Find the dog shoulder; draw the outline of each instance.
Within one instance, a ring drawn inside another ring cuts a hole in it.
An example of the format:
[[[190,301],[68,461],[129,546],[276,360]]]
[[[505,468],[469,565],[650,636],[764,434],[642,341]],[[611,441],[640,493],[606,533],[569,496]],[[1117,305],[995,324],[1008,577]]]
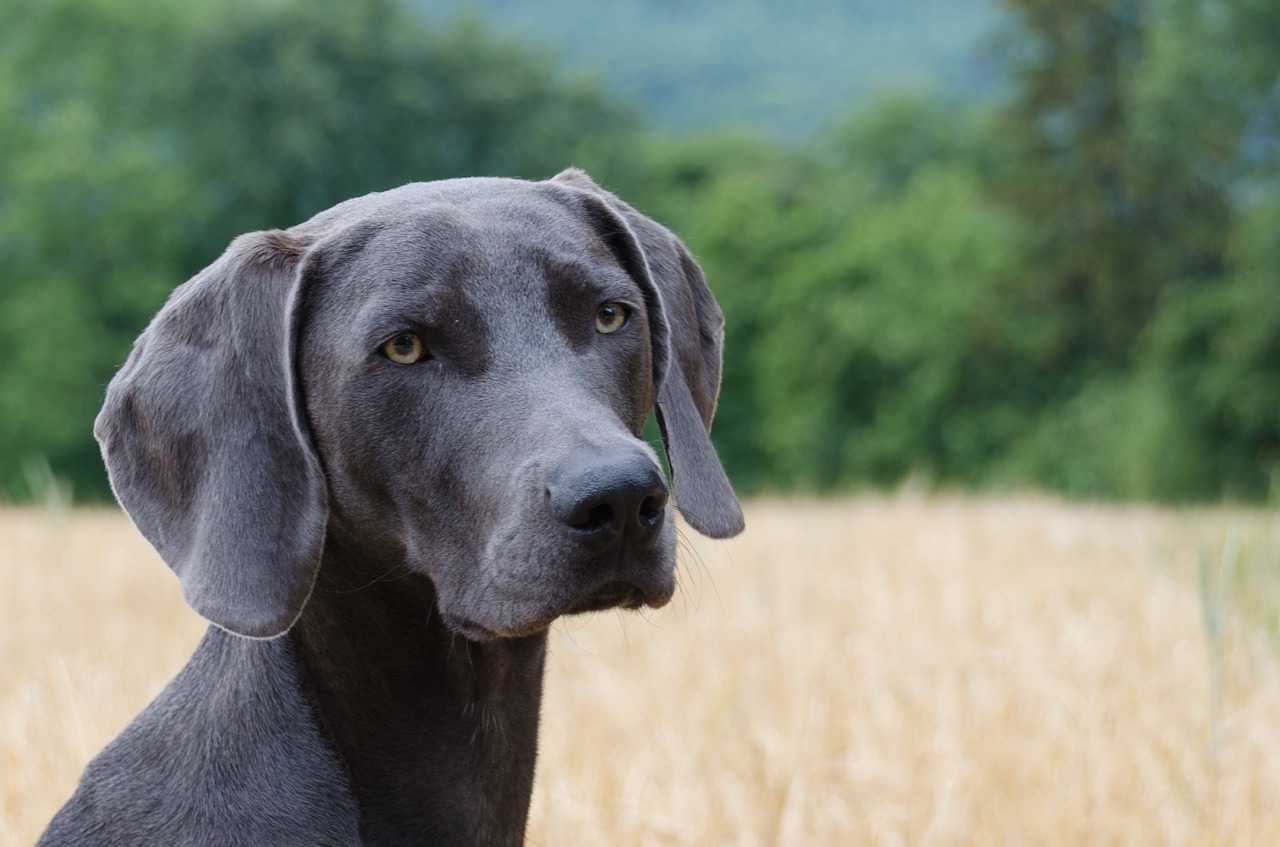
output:
[[[181,674],[86,768],[76,792],[50,824],[36,847],[106,845],[129,847],[148,845],[359,845],[358,814],[344,767],[326,742],[299,687],[287,637],[266,641],[240,638],[213,627]]]

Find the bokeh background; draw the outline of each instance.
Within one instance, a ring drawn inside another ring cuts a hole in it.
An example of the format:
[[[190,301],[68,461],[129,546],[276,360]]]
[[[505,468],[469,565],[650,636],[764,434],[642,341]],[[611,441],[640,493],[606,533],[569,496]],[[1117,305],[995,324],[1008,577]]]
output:
[[[573,163],[682,235],[706,269],[728,318],[726,377],[715,440],[741,492],[841,491],[902,484],[1048,489],[1078,497],[1181,501],[1266,501],[1280,490],[1280,15],[1275,0],[804,0],[800,2],[633,0],[306,0],[0,0],[0,493],[9,500],[110,497],[90,429],[106,383],[169,290],[213,260],[237,233],[291,225],[344,198],[410,181],[479,174],[544,178]]]
[[[554,625],[528,843],[701,847],[807,847],[811,845],[1274,845],[1280,843],[1280,278],[1280,4],[1271,0],[105,0],[0,0],[0,792],[0,847],[32,844],[87,763],[184,664],[206,624],[181,602],[176,580],[110,500],[91,427],[107,382],[166,295],[247,230],[290,226],[345,198],[410,182],[476,174],[545,178],[572,164],[678,232],[703,264],[727,317],[725,382],[713,437],[744,502],[749,531],[728,543],[681,535],[677,599],[659,612],[575,617]]]

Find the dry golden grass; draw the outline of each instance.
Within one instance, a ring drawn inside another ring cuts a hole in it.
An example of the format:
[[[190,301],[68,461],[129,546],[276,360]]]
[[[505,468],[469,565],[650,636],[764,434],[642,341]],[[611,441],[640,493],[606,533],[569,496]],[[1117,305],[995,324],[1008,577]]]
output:
[[[557,626],[548,674],[541,756],[528,842],[537,845],[1251,845],[1280,845],[1280,658],[1273,623],[1276,612],[1275,527],[1264,513],[1072,506],[1041,498],[969,499],[902,496],[835,502],[757,502],[748,505],[748,535],[727,544],[687,537],[680,594],[668,609],[643,617],[610,613]],[[6,512],[0,519],[0,847],[29,844],[72,788],[82,766],[182,665],[204,627],[181,603],[172,577],[120,515],[108,512]],[[1227,537],[1240,544],[1220,636],[1207,645],[1196,567],[1204,549],[1215,563]],[[1215,677],[1219,719],[1210,719]]]

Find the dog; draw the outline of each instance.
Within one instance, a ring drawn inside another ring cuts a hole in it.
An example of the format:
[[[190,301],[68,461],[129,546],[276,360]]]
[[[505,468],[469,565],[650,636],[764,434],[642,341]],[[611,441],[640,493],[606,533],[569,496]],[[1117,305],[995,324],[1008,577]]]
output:
[[[560,616],[613,608],[662,607],[676,590],[674,509],[659,458],[641,435],[652,410],[662,435],[675,505],[689,526],[714,539],[742,531],[742,512],[709,438],[721,374],[723,317],[696,262],[675,236],[572,168],[545,182],[480,178],[414,184],[346,201],[293,228],[241,235],[216,262],[176,289],[111,383],[95,428],[116,498],[179,579],[186,601],[212,624],[189,663],[149,706],[89,764],[75,793],[49,825],[39,845],[522,845],[534,773],[548,627]]]

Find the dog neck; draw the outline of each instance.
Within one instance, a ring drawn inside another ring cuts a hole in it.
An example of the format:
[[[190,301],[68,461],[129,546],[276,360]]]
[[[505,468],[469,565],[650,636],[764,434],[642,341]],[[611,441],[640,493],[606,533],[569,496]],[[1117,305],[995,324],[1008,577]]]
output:
[[[331,545],[305,612],[291,632],[304,687],[314,705],[318,722],[347,768],[366,843],[438,843],[499,846],[523,844],[535,768],[538,722],[546,648],[546,633],[485,643],[471,642],[447,629],[435,608],[436,595],[428,577],[365,563]]]

